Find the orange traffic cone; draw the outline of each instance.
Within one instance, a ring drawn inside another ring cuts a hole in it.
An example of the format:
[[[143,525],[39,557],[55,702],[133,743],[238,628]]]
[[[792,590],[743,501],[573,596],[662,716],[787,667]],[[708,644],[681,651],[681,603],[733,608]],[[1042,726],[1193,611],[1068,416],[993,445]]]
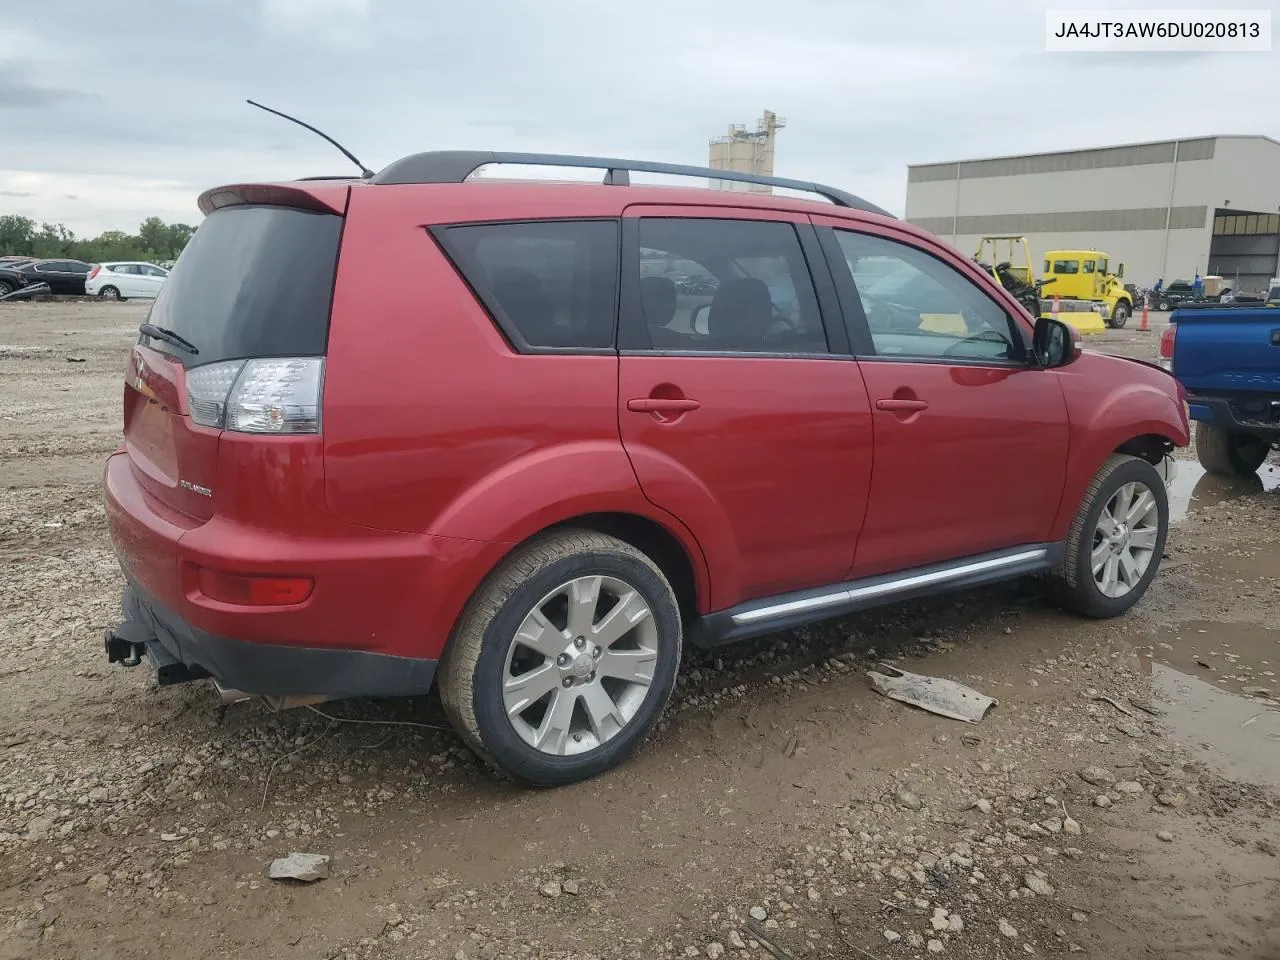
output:
[[[1149,319],[1149,294],[1144,293],[1144,297],[1139,332],[1150,332]]]

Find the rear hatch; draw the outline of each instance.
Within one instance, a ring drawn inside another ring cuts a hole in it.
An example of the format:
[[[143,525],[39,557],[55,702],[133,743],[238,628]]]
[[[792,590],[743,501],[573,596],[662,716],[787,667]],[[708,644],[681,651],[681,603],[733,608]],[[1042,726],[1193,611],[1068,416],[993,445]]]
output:
[[[155,300],[131,354],[124,390],[124,443],[138,481],[159,503],[196,523],[215,513],[219,439],[224,430],[262,434],[318,433],[324,359],[347,188],[227,188],[207,194],[201,202],[208,212]]]

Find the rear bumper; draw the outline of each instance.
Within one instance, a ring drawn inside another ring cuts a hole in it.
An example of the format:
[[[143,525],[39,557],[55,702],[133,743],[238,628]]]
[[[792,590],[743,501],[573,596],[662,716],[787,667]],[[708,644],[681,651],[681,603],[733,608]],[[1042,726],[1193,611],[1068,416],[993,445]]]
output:
[[[160,635],[176,637],[184,662],[197,662],[221,681],[251,693],[287,682],[290,692],[316,681],[314,674],[295,682],[286,675],[305,659],[321,677],[329,675],[326,663],[395,665],[363,668],[364,679],[343,686],[334,672],[326,689],[308,688],[305,692],[379,693],[391,695],[422,690],[431,678],[428,665],[439,659],[456,620],[474,589],[510,548],[509,544],[373,530],[335,521],[321,505],[278,510],[272,528],[259,517],[241,520],[219,514],[202,521],[168,509],[139,484],[128,453],[109,458],[104,474],[105,504],[112,540],[122,568],[148,620]],[[243,576],[308,577],[315,586],[303,602],[277,605],[239,605],[211,598],[201,590],[201,568]],[[245,679],[242,664],[263,664],[272,680]],[[256,490],[251,501],[269,514],[274,491]],[[279,663],[291,664],[282,675],[276,668]]]
[[[1234,433],[1247,433],[1252,435],[1274,439],[1280,438],[1280,421],[1271,423],[1242,416],[1236,405],[1226,398],[1188,395],[1187,400],[1190,419]],[[1280,414],[1280,397],[1275,402]]]
[[[133,583],[128,583],[123,598],[125,622],[114,632],[146,647],[148,659],[165,682],[211,677],[224,686],[249,694],[265,695],[320,694],[335,698],[411,696],[426,693],[431,687],[438,662],[364,651],[254,643],[216,636],[197,628],[152,598]]]

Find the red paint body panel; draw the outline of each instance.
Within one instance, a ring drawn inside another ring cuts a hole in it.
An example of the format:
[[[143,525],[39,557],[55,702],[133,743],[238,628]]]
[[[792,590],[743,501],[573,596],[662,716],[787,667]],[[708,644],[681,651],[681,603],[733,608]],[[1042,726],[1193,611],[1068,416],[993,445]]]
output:
[[[1127,441],[1145,435],[1164,437],[1178,446],[1187,446],[1190,437],[1187,413],[1176,379],[1161,369],[1129,360],[1086,352],[1074,363],[1056,372],[1064,394],[1071,433],[1071,442],[1062,501],[1049,535],[1053,539],[1064,539],[1089,482],[1108,456]]]
[[[212,516],[214,507],[211,499],[196,491],[180,485],[179,480],[211,489],[216,474],[219,430],[205,428],[190,422],[183,367],[161,353],[145,346],[135,345],[129,358],[124,391],[124,438],[139,484],[166,506],[190,518],[204,520]]]
[[[647,499],[685,520],[705,550],[712,573],[712,608],[722,608],[750,599],[840,580],[852,561],[871,477],[871,415],[858,365],[850,360],[694,357],[623,356],[619,384],[622,435]],[[667,385],[700,402],[699,408],[665,421],[651,413],[626,410],[628,400],[648,397]]]
[[[860,364],[872,402],[899,397],[928,402],[923,410],[875,410],[875,460],[866,520],[850,577],[868,576],[1047,539],[1061,500],[1069,441],[1065,402],[1055,372],[1041,370],[871,360]]]
[[[438,658],[452,626],[475,584],[508,550],[505,544],[369,530],[332,520],[313,491],[309,501],[302,496],[274,497],[273,485],[288,476],[277,459],[241,451],[223,459],[223,466],[238,472],[236,503],[254,505],[241,518],[221,514],[193,528],[169,522],[165,508],[141,486],[126,454],[110,458],[104,475],[109,525],[123,566],[146,592],[199,629],[221,637],[268,643],[367,650],[413,657]],[[206,597],[199,591],[197,566],[250,575],[309,576],[316,582],[310,597],[301,604],[273,607],[250,607],[227,604]],[[267,524],[274,504],[284,512]]]

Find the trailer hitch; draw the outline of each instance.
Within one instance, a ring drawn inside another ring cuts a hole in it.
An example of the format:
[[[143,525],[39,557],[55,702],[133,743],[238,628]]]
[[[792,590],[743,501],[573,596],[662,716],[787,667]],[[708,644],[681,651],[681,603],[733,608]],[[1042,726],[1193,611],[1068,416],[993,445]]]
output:
[[[144,625],[135,621],[126,621],[115,628],[106,630],[104,636],[104,645],[109,663],[119,663],[126,667],[138,666],[146,652],[146,643],[149,636],[147,629]]]

